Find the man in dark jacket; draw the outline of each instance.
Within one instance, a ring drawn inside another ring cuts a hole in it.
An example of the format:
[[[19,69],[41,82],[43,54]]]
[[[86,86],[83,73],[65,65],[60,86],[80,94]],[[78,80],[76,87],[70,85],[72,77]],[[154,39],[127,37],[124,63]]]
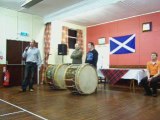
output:
[[[75,49],[71,55],[72,63],[75,64],[82,64],[82,51],[79,44],[77,42],[75,45]]]
[[[93,42],[89,42],[88,44],[89,52],[87,54],[85,62],[86,63],[92,64],[95,68],[97,68],[98,54],[97,50],[95,50],[94,45],[94,43]]]

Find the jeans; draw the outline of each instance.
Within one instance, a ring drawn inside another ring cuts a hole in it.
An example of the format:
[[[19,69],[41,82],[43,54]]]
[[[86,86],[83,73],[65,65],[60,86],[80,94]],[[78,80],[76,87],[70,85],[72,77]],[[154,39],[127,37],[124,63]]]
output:
[[[158,81],[159,82],[160,81],[160,77],[158,76],[159,77],[154,77],[149,83],[148,81],[148,77],[144,77],[141,81],[140,84],[141,85],[143,86],[146,93],[147,94],[157,94]],[[150,86],[152,88],[152,92],[150,88]]]
[[[27,86],[29,85],[29,89],[33,89],[34,78],[37,66],[36,63],[31,62],[27,62],[25,66],[24,80],[22,82],[22,89],[25,90],[26,90]]]

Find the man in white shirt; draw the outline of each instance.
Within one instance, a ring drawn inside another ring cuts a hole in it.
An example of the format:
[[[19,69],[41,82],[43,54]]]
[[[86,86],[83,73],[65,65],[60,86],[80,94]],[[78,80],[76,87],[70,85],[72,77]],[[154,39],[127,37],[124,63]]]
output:
[[[22,57],[26,59],[25,72],[24,76],[24,80],[22,82],[22,92],[26,92],[27,87],[29,84],[29,91],[32,91],[30,92],[34,91],[33,88],[33,86],[34,78],[37,66],[40,67],[41,65],[41,57],[39,49],[35,47],[36,43],[35,40],[33,40],[30,42],[30,46],[26,47],[22,55]]]

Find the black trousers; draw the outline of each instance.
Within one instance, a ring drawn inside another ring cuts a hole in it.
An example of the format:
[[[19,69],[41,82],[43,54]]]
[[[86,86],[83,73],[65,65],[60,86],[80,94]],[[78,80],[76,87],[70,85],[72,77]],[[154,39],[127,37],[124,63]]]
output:
[[[36,63],[28,62],[27,62],[25,66],[24,80],[22,82],[22,89],[25,90],[26,90],[26,89],[29,84],[29,89],[33,89],[33,86],[34,78],[37,66]]]
[[[142,85],[143,86],[146,93],[147,94],[157,94],[158,81],[159,82],[160,81],[160,77],[159,76],[154,78],[149,82],[148,81],[148,77],[145,77],[141,80],[140,85]],[[150,89],[151,87],[152,89],[153,90]]]

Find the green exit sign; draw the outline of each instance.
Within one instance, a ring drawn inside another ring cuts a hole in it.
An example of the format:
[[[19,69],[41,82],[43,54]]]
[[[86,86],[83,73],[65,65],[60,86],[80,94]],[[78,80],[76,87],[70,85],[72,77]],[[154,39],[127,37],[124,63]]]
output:
[[[28,36],[30,35],[26,32],[21,32],[20,35],[23,36]]]

